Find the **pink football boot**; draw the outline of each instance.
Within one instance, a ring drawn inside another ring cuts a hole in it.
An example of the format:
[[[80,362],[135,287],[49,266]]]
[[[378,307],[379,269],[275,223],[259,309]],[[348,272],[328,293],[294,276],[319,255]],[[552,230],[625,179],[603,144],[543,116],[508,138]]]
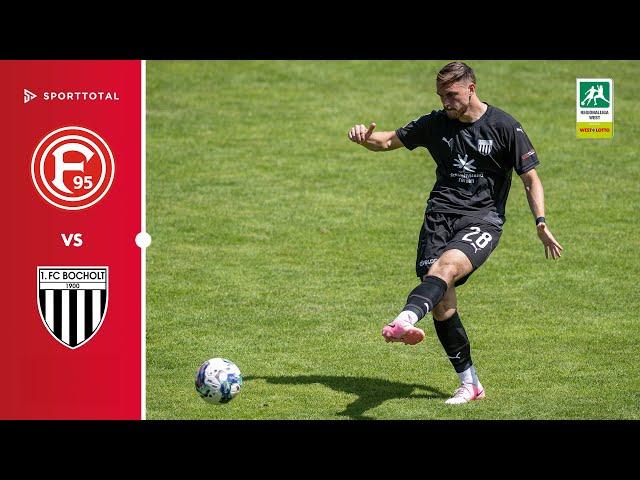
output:
[[[454,393],[445,403],[448,404],[459,404],[468,403],[475,400],[479,400],[485,398],[485,393],[484,389],[481,384],[476,385],[470,384],[462,384]]]
[[[401,342],[410,345],[414,345],[424,340],[425,334],[423,330],[414,326],[409,322],[405,320],[395,320],[384,327],[382,331],[383,336],[387,342]]]

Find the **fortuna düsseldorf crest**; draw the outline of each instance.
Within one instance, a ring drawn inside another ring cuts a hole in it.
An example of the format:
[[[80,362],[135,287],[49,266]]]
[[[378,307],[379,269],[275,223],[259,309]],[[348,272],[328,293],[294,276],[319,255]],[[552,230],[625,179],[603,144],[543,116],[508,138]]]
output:
[[[32,179],[38,192],[48,203],[65,210],[78,210],[88,208],[102,199],[110,188],[113,181],[115,168],[113,155],[108,145],[100,135],[84,127],[64,127],[51,132],[40,141],[32,156],[31,171]]]
[[[87,343],[97,332],[103,322],[107,308],[108,292],[108,267],[37,267],[38,303],[41,318],[45,326],[54,338],[68,348],[74,349]]]

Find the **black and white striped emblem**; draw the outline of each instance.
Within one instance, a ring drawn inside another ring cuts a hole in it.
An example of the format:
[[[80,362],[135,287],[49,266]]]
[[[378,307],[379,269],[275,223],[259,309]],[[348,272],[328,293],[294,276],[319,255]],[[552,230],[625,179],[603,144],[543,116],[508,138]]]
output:
[[[481,154],[485,155],[489,155],[491,153],[493,140],[480,140],[479,138],[478,143],[478,150]]]
[[[74,349],[87,343],[96,333],[102,324],[107,310],[108,292],[108,267],[37,267],[38,283],[38,303],[40,315],[44,324],[53,337],[68,348]]]

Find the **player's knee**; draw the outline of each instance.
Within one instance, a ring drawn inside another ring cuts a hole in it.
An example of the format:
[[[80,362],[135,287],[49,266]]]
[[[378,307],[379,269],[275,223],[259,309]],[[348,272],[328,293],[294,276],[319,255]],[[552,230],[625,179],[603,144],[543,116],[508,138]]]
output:
[[[453,281],[458,273],[458,268],[456,264],[451,262],[443,261],[438,260],[429,270],[429,275],[437,276],[441,278],[450,286],[453,282]]]
[[[438,304],[434,309],[432,313],[435,320],[439,321],[443,321],[447,320],[453,316],[456,311],[456,305],[447,303],[443,301]]]

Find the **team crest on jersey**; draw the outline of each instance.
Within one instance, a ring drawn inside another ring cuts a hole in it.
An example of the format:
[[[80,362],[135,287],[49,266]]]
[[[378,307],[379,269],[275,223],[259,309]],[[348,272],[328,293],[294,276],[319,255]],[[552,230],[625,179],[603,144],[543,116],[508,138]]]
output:
[[[97,333],[103,322],[107,308],[108,292],[108,267],[37,267],[38,306],[41,318],[49,333],[59,342],[70,349],[74,349],[86,344]]]
[[[488,155],[491,153],[493,141],[491,140],[483,140],[479,139],[477,148],[480,153],[484,155]]]

